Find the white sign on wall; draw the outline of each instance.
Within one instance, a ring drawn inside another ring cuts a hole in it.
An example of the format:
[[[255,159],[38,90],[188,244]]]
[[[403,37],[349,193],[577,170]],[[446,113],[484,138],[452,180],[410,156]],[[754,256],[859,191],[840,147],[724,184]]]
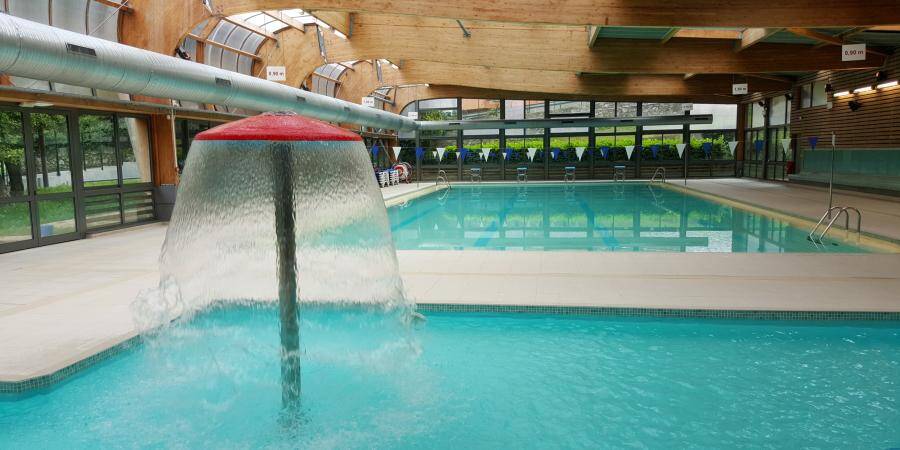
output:
[[[417,111],[409,111],[407,114],[409,118],[414,120],[418,120],[419,116]]]
[[[272,81],[286,81],[286,66],[267,66],[267,80]]]
[[[735,95],[741,95],[748,94],[749,91],[747,83],[737,83],[732,85],[732,94]]]
[[[860,44],[850,44],[842,45],[842,61],[862,61],[866,60],[866,46],[865,42]]]
[[[367,96],[362,98],[362,103],[361,101],[362,106],[364,106],[374,108],[375,106],[375,98],[371,96]]]

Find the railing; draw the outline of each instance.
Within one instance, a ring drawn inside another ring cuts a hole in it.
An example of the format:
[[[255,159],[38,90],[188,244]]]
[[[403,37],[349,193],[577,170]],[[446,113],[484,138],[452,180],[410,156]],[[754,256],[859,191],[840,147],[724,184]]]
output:
[[[658,181],[665,183],[666,181],[666,169],[663,167],[658,167],[654,173],[650,180],[651,184]],[[660,177],[659,181],[658,177]]]
[[[448,179],[447,180],[446,172],[443,170],[439,170],[438,173],[436,180],[436,185],[440,185],[441,183],[442,182],[447,185],[448,189],[451,189],[452,187]]]
[[[856,232],[859,236],[861,232],[861,214],[859,210],[853,207],[837,206],[833,206],[826,211],[808,235],[807,239],[817,244],[822,244],[822,240],[837,220],[843,213],[845,220],[844,228],[849,232],[850,230],[849,224],[850,218],[848,210],[856,213],[857,217]],[[830,220],[820,234],[816,238],[815,234],[829,217]],[[833,211],[838,212],[832,217]]]

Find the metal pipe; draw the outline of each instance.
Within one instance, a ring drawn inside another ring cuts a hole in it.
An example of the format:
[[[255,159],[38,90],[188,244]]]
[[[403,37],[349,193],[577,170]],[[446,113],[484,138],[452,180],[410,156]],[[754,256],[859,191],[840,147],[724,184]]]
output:
[[[669,125],[698,124],[711,124],[713,119],[711,114],[686,116],[682,115],[674,116],[640,117],[624,118],[593,118],[559,119],[477,120],[435,121],[418,122],[419,130],[425,131],[430,130],[500,129],[539,128],[565,128],[588,127]]]
[[[836,137],[834,132],[832,132],[831,147],[831,157],[830,172],[828,194],[828,217],[831,218],[831,211],[833,207],[833,189],[834,173],[835,157]]]
[[[257,111],[273,111],[286,110],[332,122],[361,124],[370,127],[409,131],[417,129],[415,121],[403,116],[370,108],[246,75],[173,57],[38,23],[0,13],[0,73],[123,93],[220,105]]]

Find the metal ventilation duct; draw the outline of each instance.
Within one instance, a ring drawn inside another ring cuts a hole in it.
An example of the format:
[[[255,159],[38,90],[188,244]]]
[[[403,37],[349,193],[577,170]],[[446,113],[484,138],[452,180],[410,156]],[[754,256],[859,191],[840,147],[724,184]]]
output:
[[[261,79],[132,47],[7,15],[0,13],[0,73],[112,91],[154,97],[175,99],[261,111],[288,110],[327,121],[358,124],[370,127],[409,131],[417,129],[416,122],[403,116],[320,95]]]

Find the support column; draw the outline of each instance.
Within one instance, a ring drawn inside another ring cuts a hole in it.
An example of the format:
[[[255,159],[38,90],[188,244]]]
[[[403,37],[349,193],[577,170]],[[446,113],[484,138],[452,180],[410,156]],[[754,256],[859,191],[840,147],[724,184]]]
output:
[[[179,177],[177,163],[176,142],[173,115],[155,114],[150,117],[151,135],[151,154],[153,171],[154,193],[157,218],[161,220],[170,220],[173,211]]]

